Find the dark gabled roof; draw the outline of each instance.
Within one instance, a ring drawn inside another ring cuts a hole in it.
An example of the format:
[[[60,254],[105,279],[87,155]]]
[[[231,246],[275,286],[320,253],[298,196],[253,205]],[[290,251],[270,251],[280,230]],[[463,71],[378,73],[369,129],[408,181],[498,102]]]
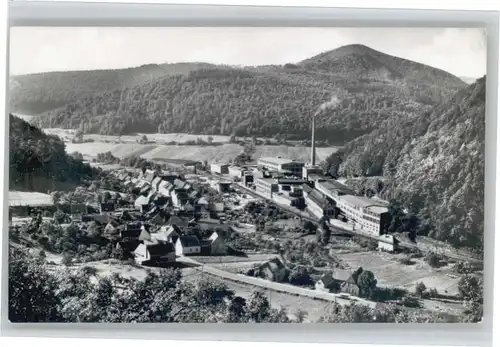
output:
[[[165,243],[161,242],[163,243],[151,244],[147,244],[146,247],[151,257],[157,256],[161,256],[170,253],[175,252],[175,249],[173,244],[169,242]]]
[[[184,200],[189,199],[189,197],[187,193],[185,192],[187,191],[181,190],[175,190],[175,193],[179,199]]]
[[[274,258],[270,260],[261,265],[261,268],[268,268],[274,273],[286,267],[284,265],[278,258]]]
[[[183,247],[193,247],[200,246],[200,243],[197,237],[193,235],[188,235],[184,236],[180,236],[179,239],[179,240]]]
[[[139,238],[139,237],[142,232],[143,231],[139,228],[140,229],[130,229],[122,230],[121,233],[121,237],[124,238],[130,238],[135,239]]]
[[[352,276],[352,272],[348,270],[336,269],[335,269],[332,275],[335,280],[342,282],[346,282],[350,280]]]
[[[330,287],[335,281],[331,275],[329,274],[324,274],[320,279],[320,280],[323,284],[326,287]]]
[[[188,224],[188,220],[184,218],[182,218],[175,216],[171,216],[168,221],[168,224],[173,225],[175,225],[179,227],[187,226]]]
[[[141,242],[142,241],[140,241],[136,239],[128,239],[124,241],[123,240],[118,242],[119,247],[126,251],[131,252],[135,250]]]

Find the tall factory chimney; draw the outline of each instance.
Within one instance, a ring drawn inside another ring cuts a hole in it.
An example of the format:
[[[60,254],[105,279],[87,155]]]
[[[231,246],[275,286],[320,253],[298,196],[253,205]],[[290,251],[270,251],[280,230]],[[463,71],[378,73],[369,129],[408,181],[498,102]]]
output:
[[[315,148],[315,120],[317,113],[315,113],[312,118],[311,137],[311,153],[310,164],[311,166],[315,166],[316,165]]]

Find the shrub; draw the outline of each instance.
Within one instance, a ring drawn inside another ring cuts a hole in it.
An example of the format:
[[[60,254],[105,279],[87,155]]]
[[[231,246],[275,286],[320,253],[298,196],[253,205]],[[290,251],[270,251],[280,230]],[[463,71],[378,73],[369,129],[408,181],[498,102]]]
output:
[[[420,282],[416,284],[415,290],[415,294],[422,296],[422,295],[426,290],[427,289],[424,283],[422,282]]]
[[[400,263],[404,265],[413,265],[416,263],[412,260],[411,256],[407,256],[405,257],[401,259],[400,258]]]
[[[437,254],[433,253],[430,253],[426,258],[426,262],[433,268],[438,268],[441,264],[440,258]]]

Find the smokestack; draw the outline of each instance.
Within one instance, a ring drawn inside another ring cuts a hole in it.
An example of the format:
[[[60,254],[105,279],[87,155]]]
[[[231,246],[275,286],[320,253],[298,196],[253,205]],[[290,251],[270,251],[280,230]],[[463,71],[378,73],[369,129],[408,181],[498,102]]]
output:
[[[317,112],[313,115],[312,119],[311,136],[311,166],[315,166],[315,124],[315,120],[317,113]]]

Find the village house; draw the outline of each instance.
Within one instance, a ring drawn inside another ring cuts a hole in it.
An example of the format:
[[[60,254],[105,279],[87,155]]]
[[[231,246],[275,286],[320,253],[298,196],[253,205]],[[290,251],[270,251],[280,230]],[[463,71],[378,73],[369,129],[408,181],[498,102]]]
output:
[[[184,236],[180,236],[177,240],[175,245],[176,251],[176,255],[180,256],[183,255],[197,254],[201,253],[201,246],[199,241],[197,237],[193,235],[188,235]]]
[[[351,271],[339,269],[335,269],[332,275],[336,283],[338,290],[342,293],[346,293],[355,296],[359,296],[359,288],[354,279],[353,274]]]
[[[175,262],[176,257],[174,245],[171,243],[154,243],[144,242],[146,243],[139,244],[134,251],[134,257],[137,264],[144,265],[155,265],[166,264]]]
[[[213,232],[211,236],[210,236],[208,240],[210,241],[210,254],[213,255],[225,255],[227,252],[227,245],[217,232]]]
[[[158,189],[158,193],[159,193],[165,196],[171,196],[171,194],[174,190],[174,186],[171,182],[165,181],[163,181],[159,184]]]
[[[268,280],[278,282],[284,282],[287,272],[286,268],[280,259],[275,258],[266,262],[259,266],[259,270],[260,276]]]
[[[71,220],[77,222],[81,222],[82,220],[83,215],[87,215],[89,213],[88,210],[88,206],[85,204],[71,204],[70,211],[71,216]]]
[[[189,200],[189,198],[185,190],[181,189],[177,189],[172,192],[172,202],[174,207],[180,208],[180,207],[185,205]]]
[[[319,291],[328,292],[332,292],[336,290],[336,283],[332,276],[329,274],[324,274],[315,284],[315,289]]]
[[[120,237],[122,240],[125,239],[136,239],[140,241],[149,240],[151,240],[151,236],[145,229],[141,228],[137,228],[133,229],[129,229],[121,230],[120,233]]]
[[[181,234],[181,231],[179,227],[175,225],[166,225],[161,227],[159,232],[152,234],[151,235],[152,238],[163,242],[170,242],[174,244],[175,244],[178,238]]]
[[[158,176],[154,178],[151,184],[152,188],[154,192],[157,192],[159,188],[159,185],[162,181],[161,177]]]
[[[152,195],[148,196],[145,196],[141,195],[136,199],[134,203],[134,207],[138,209],[141,213],[145,213],[147,211],[152,199]],[[146,209],[145,207],[146,205]]]

